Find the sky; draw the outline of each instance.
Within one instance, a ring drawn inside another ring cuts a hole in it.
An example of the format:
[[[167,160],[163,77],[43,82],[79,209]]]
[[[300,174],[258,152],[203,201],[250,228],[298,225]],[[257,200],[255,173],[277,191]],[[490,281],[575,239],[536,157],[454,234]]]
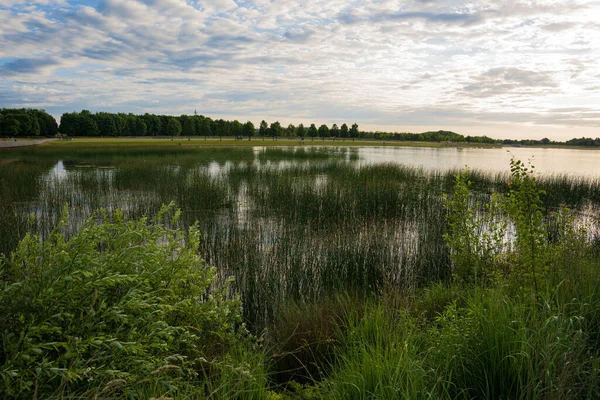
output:
[[[549,138],[553,140],[600,136],[600,0],[481,1],[391,0],[344,1],[336,0],[100,0],[93,1],[45,0],[0,0],[0,108],[42,108],[58,118],[64,112],[81,110],[179,115],[196,113],[216,118],[274,122],[311,124],[358,123],[361,130],[412,132],[443,129],[469,135],[485,135],[497,138]]]

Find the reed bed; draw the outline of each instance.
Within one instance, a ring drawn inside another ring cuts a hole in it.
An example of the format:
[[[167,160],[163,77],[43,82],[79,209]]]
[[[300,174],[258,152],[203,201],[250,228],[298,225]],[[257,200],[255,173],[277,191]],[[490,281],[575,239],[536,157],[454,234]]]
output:
[[[218,396],[244,398],[362,398],[594,398],[600,395],[600,284],[597,266],[600,248],[596,224],[600,193],[600,181],[560,175],[538,178],[547,212],[545,227],[549,241],[561,241],[557,210],[566,205],[574,209],[591,230],[583,243],[575,242],[552,260],[545,296],[530,301],[517,278],[495,287],[462,286],[453,281],[450,252],[443,236],[449,230],[443,196],[453,191],[456,171],[431,171],[395,164],[359,165],[354,151],[335,148],[298,148],[140,149],[68,150],[68,148],[24,150],[0,161],[0,252],[8,254],[28,230],[46,238],[59,220],[65,203],[71,218],[65,233],[74,234],[95,209],[122,210],[131,218],[155,215],[162,205],[174,201],[182,210],[181,227],[199,224],[201,256],[217,268],[217,284],[234,278],[228,295],[242,298],[244,321],[253,333],[260,336],[264,347],[240,350],[235,362],[257,365],[242,391],[237,369],[215,381]],[[483,213],[492,194],[508,192],[510,175],[469,171],[472,192],[471,205]]]
[[[39,152],[29,149],[17,154],[22,160],[1,164],[0,201],[6,205],[0,212],[2,230],[0,250],[7,254],[29,228],[45,236],[58,221],[64,204],[69,204],[73,233],[95,209],[123,210],[133,218],[154,214],[160,206],[174,200],[183,212],[183,225],[200,222],[202,237],[200,251],[209,263],[218,266],[222,280],[235,275],[235,289],[243,296],[245,316],[249,324],[259,330],[276,317],[279,305],[291,300],[305,302],[316,301],[337,292],[348,292],[363,296],[382,293],[389,288],[411,291],[417,287],[450,278],[449,254],[443,238],[447,225],[441,196],[452,189],[455,171],[428,171],[395,164],[357,166],[354,162],[356,152],[338,148],[277,148],[160,149],[153,148],[133,150],[124,148],[89,151],[84,148],[67,155],[61,147],[53,154],[45,147]],[[541,180],[541,185],[551,194],[546,199],[549,206],[596,204],[600,190],[597,182],[555,176]],[[471,170],[470,177],[475,191],[483,201],[492,193],[505,190],[509,177],[503,174],[491,175]],[[63,160],[64,171],[56,174],[52,157]]]

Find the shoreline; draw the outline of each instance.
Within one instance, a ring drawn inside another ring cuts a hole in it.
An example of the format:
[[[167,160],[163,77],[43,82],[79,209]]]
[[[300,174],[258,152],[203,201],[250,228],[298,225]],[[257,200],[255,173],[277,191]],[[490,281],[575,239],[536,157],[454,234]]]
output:
[[[19,139],[16,141],[0,141],[0,150],[10,150],[8,149],[27,147],[37,146],[58,140],[59,139],[53,138],[46,138],[44,139],[33,139],[35,140],[27,139]]]

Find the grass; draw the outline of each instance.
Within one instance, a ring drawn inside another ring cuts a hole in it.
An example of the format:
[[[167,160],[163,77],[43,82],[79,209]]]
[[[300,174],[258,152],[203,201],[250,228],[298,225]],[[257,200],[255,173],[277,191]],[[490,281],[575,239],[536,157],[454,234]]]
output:
[[[200,251],[209,265],[217,266],[215,281],[222,283],[234,276],[230,292],[241,295],[244,322],[259,339],[232,352],[219,375],[211,375],[212,398],[310,398],[497,398],[593,398],[598,396],[600,309],[597,232],[593,217],[600,198],[598,181],[555,175],[538,179],[539,187],[547,192],[543,205],[552,212],[567,204],[591,222],[585,235],[564,236],[555,216],[544,215],[547,237],[557,244],[543,293],[533,301],[522,287],[524,281],[513,277],[487,287],[463,286],[453,281],[450,254],[443,237],[448,225],[443,195],[453,192],[455,171],[431,171],[393,164],[358,165],[353,149],[321,147],[266,147],[255,152],[251,147],[204,147],[203,139],[179,144],[139,146],[140,140],[116,139],[117,146],[98,149],[93,139],[84,139],[11,152],[0,164],[0,252],[8,253],[29,228],[47,238],[60,219],[62,207],[68,203],[71,220],[64,233],[74,235],[96,208],[122,209],[132,219],[153,214],[172,199],[183,211],[179,226],[188,227],[199,221]],[[492,193],[506,194],[510,176],[470,171],[473,204],[487,202]],[[58,159],[62,159],[66,173],[52,173]],[[171,140],[145,139],[150,143]],[[476,216],[486,210],[478,205]]]
[[[141,138],[77,138],[67,141],[54,141],[43,145],[43,147],[51,147],[72,148],[92,146],[131,147],[210,147],[232,146],[237,147],[260,146],[296,146],[300,144],[306,146],[379,146],[383,145],[393,147],[397,146],[406,147],[447,147],[446,144],[434,142],[412,142],[390,141],[358,139],[343,139],[339,138],[335,140],[329,139],[323,140],[319,138],[306,138],[303,142],[298,138],[278,138],[274,140],[268,137],[263,138],[259,136],[251,139],[236,140],[231,137],[210,137],[206,140],[202,137],[192,137],[189,141],[187,137],[163,138],[153,138],[149,137]],[[465,147],[465,144],[454,144],[452,146]]]

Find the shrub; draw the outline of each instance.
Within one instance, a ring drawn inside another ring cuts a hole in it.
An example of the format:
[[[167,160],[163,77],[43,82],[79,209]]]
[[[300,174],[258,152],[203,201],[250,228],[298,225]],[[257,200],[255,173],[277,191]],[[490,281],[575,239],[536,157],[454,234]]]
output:
[[[244,332],[240,316],[240,302],[226,298],[227,285],[215,286],[215,268],[207,266],[197,254],[199,235],[195,226],[186,233],[168,226],[177,223],[179,216],[172,204],[162,208],[155,219],[126,220],[119,211],[110,218],[102,211],[89,219],[78,233],[67,239],[60,231],[66,226],[66,207],[62,222],[45,242],[28,233],[10,258],[0,259],[0,334],[2,338],[0,358],[0,398],[44,398],[78,396],[122,397],[144,397],[148,395],[170,395],[184,391],[202,390],[206,385],[189,386],[188,382],[199,379],[207,383],[222,370],[219,360]]]

